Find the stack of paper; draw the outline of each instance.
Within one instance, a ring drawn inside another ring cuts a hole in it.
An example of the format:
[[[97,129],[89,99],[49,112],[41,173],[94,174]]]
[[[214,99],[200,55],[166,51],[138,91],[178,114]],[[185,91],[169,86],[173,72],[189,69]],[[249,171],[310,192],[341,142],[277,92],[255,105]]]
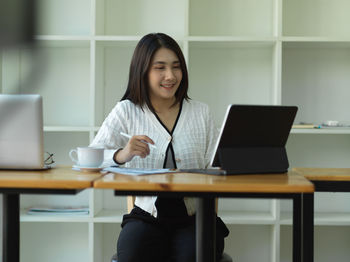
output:
[[[120,174],[136,176],[141,175],[153,174],[172,173],[176,171],[173,169],[161,169],[143,168],[132,168],[116,167],[112,167],[105,168],[102,170],[114,173],[118,173]]]
[[[27,213],[33,215],[85,215],[89,214],[89,208],[87,207],[30,207]]]

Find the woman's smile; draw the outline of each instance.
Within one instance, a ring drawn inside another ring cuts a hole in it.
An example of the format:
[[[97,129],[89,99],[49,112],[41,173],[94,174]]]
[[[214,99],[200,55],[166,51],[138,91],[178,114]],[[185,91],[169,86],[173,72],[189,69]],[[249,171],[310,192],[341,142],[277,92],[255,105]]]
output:
[[[167,90],[171,90],[174,86],[175,88],[176,83],[172,83],[174,84],[161,84],[160,86],[166,89]]]

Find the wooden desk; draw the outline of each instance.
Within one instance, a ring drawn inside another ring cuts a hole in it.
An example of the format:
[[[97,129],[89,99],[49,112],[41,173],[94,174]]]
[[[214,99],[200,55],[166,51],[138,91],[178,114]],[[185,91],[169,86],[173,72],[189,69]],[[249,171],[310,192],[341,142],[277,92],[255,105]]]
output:
[[[98,173],[83,173],[74,171],[69,167],[60,167],[47,170],[35,171],[9,171],[0,170],[0,191],[3,195],[3,262],[19,262],[19,207],[20,209],[19,198],[19,194],[76,194],[86,188],[92,187],[93,181],[102,176]]]
[[[350,168],[293,168],[293,171],[311,181],[315,186],[315,192],[350,192]],[[312,204],[307,204],[312,211],[312,219],[314,216],[314,203],[313,205],[314,200],[312,195]]]
[[[314,183],[315,187],[315,191],[322,192],[350,192],[350,168],[293,168],[293,171],[303,176]]]
[[[306,231],[313,230],[313,213],[306,216],[302,203],[309,203],[308,199],[312,196],[313,201],[314,186],[305,178],[294,173],[280,174],[216,176],[210,175],[184,173],[168,174],[162,174],[142,176],[130,176],[110,173],[94,182],[94,188],[115,189],[115,195],[163,195],[190,196],[197,197],[197,213],[196,217],[197,259],[198,262],[215,262],[215,197],[263,198],[293,198],[293,262],[304,261],[312,262],[313,254],[313,241],[305,241],[304,237],[311,235]],[[312,227],[304,225],[312,223]]]

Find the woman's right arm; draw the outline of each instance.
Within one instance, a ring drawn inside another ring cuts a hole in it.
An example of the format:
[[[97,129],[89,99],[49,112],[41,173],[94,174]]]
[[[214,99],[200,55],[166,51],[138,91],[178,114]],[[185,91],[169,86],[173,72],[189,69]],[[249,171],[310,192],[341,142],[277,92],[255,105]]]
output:
[[[104,164],[111,165],[115,164],[114,157],[115,153],[119,151],[126,145],[127,141],[124,137],[120,136],[120,132],[128,133],[127,126],[128,121],[126,112],[125,107],[118,103],[112,110],[106,118],[102,124],[98,132],[90,145],[90,146],[105,147],[105,160]]]
[[[113,109],[104,121],[96,136],[90,146],[101,146],[106,149],[105,162],[108,161],[108,165],[116,164],[121,165],[132,160],[136,155],[144,158],[149,155],[150,151],[147,143],[154,144],[154,143],[148,136],[142,135],[137,135],[133,136],[129,139],[121,135],[121,132],[128,134],[129,130],[128,125],[133,122],[128,116],[128,110],[133,110],[123,103],[118,103]]]
[[[147,157],[150,153],[150,151],[149,147],[147,143],[154,144],[153,140],[151,140],[148,136],[142,135],[134,135],[136,136],[132,136],[124,148],[116,151],[114,155],[114,161],[117,163],[125,163],[131,161],[135,156],[139,156],[143,158]]]

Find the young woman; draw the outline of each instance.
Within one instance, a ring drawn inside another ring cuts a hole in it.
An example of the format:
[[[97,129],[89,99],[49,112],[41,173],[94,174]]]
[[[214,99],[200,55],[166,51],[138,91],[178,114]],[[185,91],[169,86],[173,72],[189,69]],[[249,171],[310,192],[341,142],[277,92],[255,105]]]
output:
[[[145,35],[136,46],[131,62],[127,89],[121,101],[117,103],[102,125],[92,144],[93,146],[102,145],[107,149],[114,149],[112,156],[114,162],[127,167],[150,168],[207,168],[216,142],[217,133],[207,105],[189,99],[187,94],[188,86],[188,75],[184,57],[176,41],[167,35],[160,33]],[[117,245],[118,262],[138,262],[142,261],[157,262],[171,261],[178,262],[194,262],[196,249],[195,232],[195,206],[194,199],[190,198],[175,197],[171,198],[152,196],[136,197],[135,206],[131,213],[124,216],[122,226]],[[228,231],[221,219],[217,217],[217,258],[220,259],[224,248],[224,238],[228,235]],[[131,135],[130,139],[123,136],[121,132]],[[156,147],[150,147],[150,143]]]

